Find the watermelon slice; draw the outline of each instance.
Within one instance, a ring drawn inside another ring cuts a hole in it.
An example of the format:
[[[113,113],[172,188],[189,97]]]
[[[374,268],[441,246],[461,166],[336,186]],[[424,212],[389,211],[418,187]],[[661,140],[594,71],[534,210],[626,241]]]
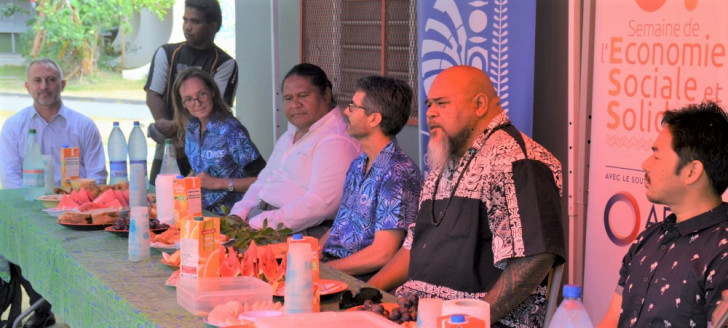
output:
[[[219,276],[224,277],[233,277],[237,276],[241,274],[241,268],[240,263],[237,252],[233,247],[227,247],[228,252],[221,260],[221,264],[219,270]]]
[[[107,189],[107,190],[98,195],[96,199],[93,200],[94,203],[101,204],[105,204],[110,202],[116,199],[116,197],[112,189]]]
[[[85,202],[90,202],[95,198],[85,189],[83,188],[78,190],[79,197],[80,197],[84,198]]]
[[[123,207],[124,208],[129,208],[129,206],[128,199],[124,197],[124,192],[119,190],[115,190],[111,189],[113,191],[114,195],[119,202]]]
[[[87,197],[85,195],[81,195],[80,193],[75,190],[73,190],[69,195],[70,198],[74,200],[78,205],[83,204],[89,202]]]
[[[86,212],[95,209],[105,208],[108,206],[104,206],[104,205],[91,202],[90,202],[78,206],[78,211],[82,212]]]
[[[260,263],[259,263],[262,272],[268,282],[273,282],[277,280],[276,276],[278,269],[278,265],[275,257],[270,247],[266,247],[266,250],[262,258],[260,258]]]
[[[63,196],[57,207],[58,210],[70,210],[75,209],[79,207],[79,204],[75,201],[68,195],[63,195]]]
[[[258,277],[258,263],[257,246],[253,240],[244,254],[242,265],[243,265],[242,270],[242,276],[249,276]]]

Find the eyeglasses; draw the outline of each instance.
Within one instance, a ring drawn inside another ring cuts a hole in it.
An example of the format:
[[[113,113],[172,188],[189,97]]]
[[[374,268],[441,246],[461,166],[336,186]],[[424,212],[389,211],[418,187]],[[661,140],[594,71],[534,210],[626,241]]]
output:
[[[364,110],[365,112],[369,112],[370,111],[366,108],[362,106],[357,105],[353,103],[350,103],[347,107],[351,112],[352,110],[352,108],[356,108]]]
[[[206,92],[202,92],[195,98],[187,98],[182,101],[185,106],[189,107],[196,103],[199,105],[203,102],[208,100],[210,98],[210,94]]]

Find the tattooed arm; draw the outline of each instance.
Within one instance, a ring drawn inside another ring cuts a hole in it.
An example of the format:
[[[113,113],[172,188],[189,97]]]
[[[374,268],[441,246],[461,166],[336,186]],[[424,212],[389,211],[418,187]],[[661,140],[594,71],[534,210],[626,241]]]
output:
[[[491,324],[493,324],[501,319],[508,314],[527,298],[543,280],[548,274],[555,261],[555,255],[547,253],[537,255],[519,258],[515,258],[508,260],[508,264],[493,287],[489,290],[483,301],[490,303],[490,314]]]

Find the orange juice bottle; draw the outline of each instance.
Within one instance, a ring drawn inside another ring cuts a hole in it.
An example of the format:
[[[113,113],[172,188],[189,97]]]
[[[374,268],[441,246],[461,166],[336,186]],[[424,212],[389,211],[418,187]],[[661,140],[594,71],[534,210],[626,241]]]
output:
[[[179,226],[181,221],[191,219],[202,214],[200,178],[198,177],[186,177],[179,176],[173,181],[174,205],[174,214],[175,224]]]
[[[67,145],[63,145],[60,150],[61,176],[61,188],[66,189],[72,188],[71,184],[71,180],[80,178],[80,149],[77,147],[70,147]]]
[[[219,218],[213,217],[204,217],[198,216],[191,220],[185,220],[181,221],[180,234],[180,279],[192,279],[217,277],[219,273],[220,259],[220,246],[218,243],[220,232],[220,223]]]

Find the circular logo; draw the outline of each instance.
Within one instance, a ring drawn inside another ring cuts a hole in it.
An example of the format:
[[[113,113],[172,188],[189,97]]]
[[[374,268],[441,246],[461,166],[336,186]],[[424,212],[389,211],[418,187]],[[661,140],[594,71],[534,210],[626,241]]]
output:
[[[618,246],[625,246],[630,244],[635,239],[639,232],[640,222],[641,223],[638,204],[635,198],[630,194],[626,192],[620,192],[611,197],[606,204],[604,214],[604,222],[605,230],[610,240]],[[615,232],[612,228],[612,224],[610,224],[610,213],[613,207],[616,203],[624,203],[631,210],[634,221],[633,227],[629,233],[625,235],[621,235]]]

